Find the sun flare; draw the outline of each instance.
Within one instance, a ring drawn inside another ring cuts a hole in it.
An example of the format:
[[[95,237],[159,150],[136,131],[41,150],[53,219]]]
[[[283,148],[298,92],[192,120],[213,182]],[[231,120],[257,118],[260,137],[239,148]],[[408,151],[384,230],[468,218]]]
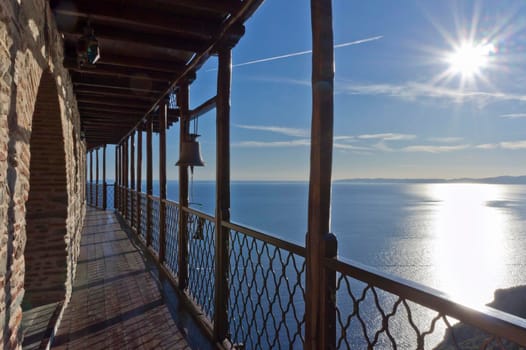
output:
[[[447,60],[449,64],[449,69],[452,74],[459,74],[464,78],[472,78],[476,75],[481,74],[481,71],[488,66],[492,54],[495,53],[495,45],[486,43],[476,44],[467,42],[456,47],[454,51],[448,55]]]

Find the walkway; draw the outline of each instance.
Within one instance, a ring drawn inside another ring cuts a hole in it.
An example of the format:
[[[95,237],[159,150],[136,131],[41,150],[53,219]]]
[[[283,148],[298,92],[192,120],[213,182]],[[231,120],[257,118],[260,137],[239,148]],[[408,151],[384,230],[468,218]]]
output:
[[[71,300],[65,312],[53,344],[54,349],[213,349],[189,315],[182,310],[176,293],[168,282],[160,275],[154,262],[146,255],[132,236],[124,230],[113,212],[88,208],[82,240],[76,279]]]

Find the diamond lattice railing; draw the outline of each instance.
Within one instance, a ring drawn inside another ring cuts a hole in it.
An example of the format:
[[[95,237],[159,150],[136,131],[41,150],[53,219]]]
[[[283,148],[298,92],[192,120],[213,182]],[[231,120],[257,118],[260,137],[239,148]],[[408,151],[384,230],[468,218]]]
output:
[[[230,229],[230,294],[228,311],[230,324],[231,340],[233,344],[244,344],[246,349],[301,348],[304,341],[304,311],[305,307],[304,298],[305,268],[304,249],[296,246],[296,252],[284,248],[293,244],[281,245],[279,240],[275,239],[270,240],[262,239],[265,235],[236,226]],[[258,239],[252,235],[257,233]]]
[[[214,311],[213,305],[214,291],[214,285],[215,281],[214,276],[215,223],[213,218],[205,214],[185,208],[185,212],[187,220],[189,248],[188,255],[188,293],[200,307],[210,320],[213,321]]]
[[[178,233],[179,229],[179,207],[177,203],[169,201],[166,201],[166,247],[165,266],[172,272],[173,276],[177,276],[179,272],[178,267],[179,243],[178,241],[179,237]]]
[[[336,311],[336,349],[420,349],[460,350],[467,349],[495,350],[524,349],[508,340],[482,330],[477,326],[472,324],[473,320],[488,319],[496,324],[507,317],[491,319],[491,311],[488,315],[481,311],[471,310],[449,300],[439,293],[411,282],[398,279],[392,276],[387,277],[369,268],[370,275],[337,273],[336,294],[336,303],[332,303]],[[379,280],[389,289],[398,290],[398,295],[373,284]],[[416,299],[423,300],[422,304],[409,300],[417,295]],[[346,264],[339,261],[336,263],[341,266]],[[488,329],[493,327],[489,323]]]
[[[155,252],[159,255],[160,241],[160,199],[157,197],[151,197],[152,217],[151,223],[152,243],[152,247]]]

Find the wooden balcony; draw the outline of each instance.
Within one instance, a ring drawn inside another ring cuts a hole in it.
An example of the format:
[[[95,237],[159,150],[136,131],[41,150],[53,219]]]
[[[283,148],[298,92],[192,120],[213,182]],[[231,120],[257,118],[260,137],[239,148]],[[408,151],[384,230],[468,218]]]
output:
[[[180,298],[171,285],[159,271],[156,264],[143,250],[140,243],[128,232],[112,211],[106,211],[90,208],[87,213],[81,244],[81,249],[72,297],[64,313],[62,321],[52,344],[53,349],[191,349],[212,349],[212,345],[181,306]]]

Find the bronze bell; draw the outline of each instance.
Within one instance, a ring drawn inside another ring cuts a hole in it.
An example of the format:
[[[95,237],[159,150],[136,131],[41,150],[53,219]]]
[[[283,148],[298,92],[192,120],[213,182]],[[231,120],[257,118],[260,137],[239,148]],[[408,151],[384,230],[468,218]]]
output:
[[[175,164],[178,166],[204,166],[205,164],[201,156],[200,145],[196,139],[201,135],[195,134],[188,134],[186,140],[182,142],[180,156],[180,160]]]

